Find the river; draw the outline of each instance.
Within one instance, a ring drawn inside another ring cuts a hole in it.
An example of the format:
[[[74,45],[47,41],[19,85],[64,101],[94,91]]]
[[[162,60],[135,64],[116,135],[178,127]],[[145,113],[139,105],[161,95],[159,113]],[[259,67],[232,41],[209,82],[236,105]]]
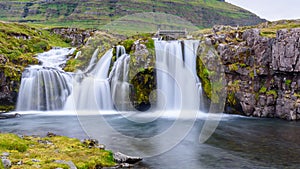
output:
[[[167,151],[155,156],[150,157],[146,157],[143,161],[136,165],[136,168],[170,169],[187,168],[193,169],[226,168],[298,168],[300,164],[299,160],[300,158],[300,123],[295,122],[291,122],[275,119],[264,119],[225,115],[221,120],[217,128],[211,137],[203,144],[198,143],[199,135],[205,118],[198,118],[190,131],[176,146]],[[88,136],[85,126],[82,126],[82,118],[75,115],[57,115],[61,112],[52,113],[25,114],[18,118],[1,120],[0,127],[0,132],[8,132],[25,135],[39,135],[44,136],[49,132],[76,138],[81,139],[87,138]],[[176,119],[168,118],[159,118],[147,123],[134,123],[121,116],[116,114],[102,115],[105,120],[112,128],[120,133],[129,137],[142,138],[149,138],[164,132],[173,125]],[[156,142],[146,142],[140,146],[126,139],[121,138],[113,133],[108,133],[101,130],[102,124],[93,116],[86,116],[90,126],[97,126],[101,132],[101,143],[105,143],[108,149],[115,151],[121,151],[130,155],[137,151],[149,151],[146,149],[155,149],[158,153],[163,147],[164,143]],[[189,120],[183,120],[179,125],[186,125]],[[172,140],[172,136],[168,139]]]

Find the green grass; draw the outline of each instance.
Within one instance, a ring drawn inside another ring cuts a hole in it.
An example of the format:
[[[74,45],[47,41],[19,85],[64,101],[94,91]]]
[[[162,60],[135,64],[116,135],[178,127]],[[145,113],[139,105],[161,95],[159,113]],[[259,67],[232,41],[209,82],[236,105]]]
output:
[[[286,20],[280,20],[282,21],[271,22],[267,22],[259,25],[258,27],[261,28],[261,32],[260,35],[262,36],[271,38],[275,38],[276,36],[277,31],[281,29],[289,29],[287,30],[294,28],[300,28],[300,21]]]
[[[67,0],[54,1],[50,3],[41,2],[40,4],[35,1],[14,0],[10,4],[3,0],[0,3],[5,9],[0,11],[0,20],[22,22],[28,22],[36,24],[43,24],[51,26],[62,26],[86,28],[95,28],[99,29],[106,25],[127,15],[145,12],[152,12],[169,14],[179,17],[191,23],[199,28],[207,28],[217,23],[220,24],[232,23],[240,25],[256,22],[257,23],[261,22],[260,18],[252,19],[256,17],[252,13],[230,4],[216,0],[188,0],[190,1],[176,0],[172,1],[166,0],[162,0],[158,1],[154,0],[150,1],[145,0],[111,1],[103,1],[91,0],[82,2],[78,0],[71,1]],[[150,20],[146,18],[130,18],[130,22],[128,22],[132,27],[130,28],[139,28],[142,24],[147,27],[143,29],[155,27],[159,24]],[[174,21],[165,20],[165,23],[160,22],[159,26],[164,27],[173,26]],[[107,25],[110,30],[112,25]],[[128,28],[124,28],[125,34]],[[26,11],[37,11],[34,13]],[[189,25],[180,25],[184,27]],[[118,27],[113,27],[114,29],[118,29]]]
[[[60,136],[48,137],[43,138],[37,137],[31,137],[25,136],[23,139],[13,134],[0,134],[0,153],[6,152],[10,153],[8,158],[12,163],[12,169],[21,168],[46,168],[70,168],[65,164],[60,164],[53,162],[57,160],[71,161],[75,164],[77,168],[81,169],[90,168],[96,168],[96,166],[106,167],[110,167],[115,165],[111,151],[101,150],[97,148],[90,148],[86,145],[77,139]],[[16,165],[20,161],[24,163],[20,166]],[[38,162],[33,162],[32,158],[38,160]]]

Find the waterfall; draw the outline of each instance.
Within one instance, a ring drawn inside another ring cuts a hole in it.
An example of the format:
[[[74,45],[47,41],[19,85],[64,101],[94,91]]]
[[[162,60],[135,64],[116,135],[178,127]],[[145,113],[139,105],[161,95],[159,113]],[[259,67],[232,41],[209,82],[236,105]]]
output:
[[[125,53],[124,53],[119,57],[115,63],[109,76],[111,80],[111,93],[114,103],[116,109],[119,110],[128,110],[130,105],[129,94],[129,89],[130,85],[128,81],[130,56]]]
[[[199,41],[155,41],[156,60],[157,78],[157,86],[159,93],[157,97],[157,101],[159,109],[176,110],[184,108],[188,108],[189,106],[185,104],[185,100],[190,99],[188,93],[193,93],[192,89],[197,88],[197,93],[201,93],[199,86],[200,82],[197,76],[196,67],[196,52],[199,45]],[[189,74],[192,75],[192,78],[187,79]],[[185,83],[184,87],[179,87],[184,85]]]
[[[184,43],[184,55],[185,67],[189,69],[192,73],[194,77],[196,80],[196,86],[198,90],[198,94],[200,98],[200,109],[203,108],[204,108],[203,101],[202,89],[202,85],[200,80],[197,74],[196,64],[197,58],[197,52],[200,42],[197,40],[185,40]]]
[[[88,72],[92,70],[96,64],[98,62],[96,62],[98,58],[99,53],[99,49],[97,48],[94,52],[92,56],[88,66],[85,70],[84,72]]]
[[[91,110],[89,111],[98,110],[113,110],[113,105],[111,97],[110,89],[110,85],[108,79],[108,73],[113,53],[111,48],[106,54],[101,57],[101,58],[91,71],[82,78],[80,73],[76,75],[73,81],[73,89],[72,93],[69,97],[64,110]],[[93,64],[95,63],[91,61],[90,64]],[[96,50],[94,54],[98,51]],[[92,67],[91,65],[87,67]]]
[[[177,109],[181,107],[180,102],[181,98],[180,94],[180,90],[177,83],[176,79],[179,80],[176,76],[180,72],[176,73],[180,66],[181,68],[183,63],[181,43],[178,41],[166,42],[168,41],[156,41],[155,45],[156,57],[157,79],[157,88],[162,91],[164,95],[159,94],[157,100],[159,108],[159,109],[164,108],[168,110]]]
[[[116,47],[116,57],[117,59],[121,56],[127,53],[126,52],[126,51],[124,46],[118,45]]]
[[[64,105],[67,98],[71,91],[71,84],[69,83],[71,80],[71,76],[62,70],[61,71],[61,66],[65,64],[67,59],[68,55],[73,53],[75,49],[60,48],[56,48],[46,52],[38,55],[38,59],[41,63],[41,65],[37,65],[26,68],[22,75],[21,84],[19,92],[16,111],[23,111],[36,110],[40,111],[45,110],[56,110],[61,109]]]
[[[116,46],[115,51],[116,60],[110,72],[109,72],[113,55],[113,48],[105,53],[97,63],[99,49],[95,49],[88,66],[83,72],[79,71],[72,76],[62,70],[62,65],[66,64],[68,54],[73,53],[75,49],[57,48],[41,54],[37,57],[42,65],[30,66],[23,72],[22,79],[17,106],[17,110],[21,111],[26,110],[57,110],[61,109],[68,110],[113,110],[114,108],[121,111],[134,109],[129,98],[130,91],[129,74],[129,67],[130,57],[123,46]],[[157,88],[157,110],[172,110],[189,109],[194,106],[197,100],[193,96],[195,92],[202,96],[201,84],[196,71],[196,60],[199,41],[155,41]]]

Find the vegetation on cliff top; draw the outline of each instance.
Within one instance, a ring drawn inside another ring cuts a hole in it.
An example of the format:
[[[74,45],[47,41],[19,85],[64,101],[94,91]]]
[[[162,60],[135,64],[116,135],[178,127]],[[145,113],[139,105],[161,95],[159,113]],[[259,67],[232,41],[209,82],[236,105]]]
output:
[[[149,1],[143,0],[129,0],[125,1],[113,0],[91,0],[85,1],[75,0],[71,1],[67,0],[43,1],[21,0],[8,1],[0,0],[0,20],[19,22],[31,22],[37,24],[44,24],[54,26],[67,26],[85,28],[100,28],[105,25],[122,17],[128,15],[145,12],[151,12],[164,13],[178,16],[192,23],[200,28],[205,28],[213,26],[215,24],[226,24],[235,25],[256,24],[262,22],[263,20],[248,11],[221,0],[191,0],[187,1],[179,0],[175,0],[171,1],[167,0],[153,0]],[[149,20],[136,20],[132,22],[132,18],[128,20],[130,24],[135,22],[135,26],[145,25],[152,26],[163,26],[165,24],[171,24],[166,22],[162,25],[156,25],[155,21],[149,22]]]
[[[71,161],[75,164],[78,169],[98,168],[114,166],[115,164],[113,157],[112,152],[100,149],[96,147],[91,147],[83,142],[81,142],[77,139],[60,136],[55,136],[55,135],[42,138],[40,137],[34,137],[26,136],[20,137],[16,135],[12,134],[0,134],[0,152],[3,157],[3,153],[9,153],[7,158],[11,161],[12,164],[11,169],[22,168],[26,169],[39,168],[45,168],[43,169],[52,168],[63,168],[65,169],[70,168],[66,162]]]

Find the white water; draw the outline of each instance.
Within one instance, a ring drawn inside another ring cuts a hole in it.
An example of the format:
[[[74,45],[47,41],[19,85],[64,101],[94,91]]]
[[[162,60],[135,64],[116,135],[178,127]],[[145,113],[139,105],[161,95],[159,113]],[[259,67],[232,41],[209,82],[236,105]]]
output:
[[[116,47],[116,57],[117,59],[123,55],[126,54],[126,51],[124,46],[119,45],[117,46]]]
[[[66,64],[67,58],[67,56],[73,54],[76,49],[74,48],[70,49],[66,48],[55,48],[53,49],[48,51],[40,54],[38,54],[37,58],[42,64],[42,66],[47,67],[56,68],[61,69],[63,64]]]
[[[117,46],[117,60],[114,64],[109,76],[111,84],[111,93],[115,108],[118,110],[129,110],[130,108],[129,89],[130,85],[128,81],[129,71],[129,67],[130,55],[129,55],[125,53],[125,48],[122,46]]]
[[[73,81],[73,89],[72,93],[69,97],[64,109],[67,110],[87,110],[91,111],[98,110],[113,110],[113,105],[111,97],[110,89],[110,85],[108,79],[108,73],[111,61],[112,56],[113,54],[111,49],[103,56],[101,58],[92,70],[85,77],[81,78],[81,74],[76,75]],[[94,64],[94,61],[89,63]],[[91,67],[90,65],[87,67]],[[96,51],[94,54],[95,55]]]
[[[87,110],[91,111],[100,110],[121,110],[119,111],[133,110],[129,97],[130,91],[130,85],[128,81],[130,55],[126,54],[124,46],[116,46],[116,60],[112,68],[111,72],[109,72],[114,49],[109,50],[97,63],[99,52],[100,50],[96,49],[87,68],[84,72],[77,72],[72,79],[70,75],[61,70],[61,65],[66,64],[67,56],[72,53],[75,49],[62,49],[58,48],[38,55],[38,59],[42,62],[42,66],[31,66],[23,73],[22,84],[20,90],[17,110],[59,110],[63,109],[67,111],[82,110]],[[187,110],[195,109],[195,106],[199,104],[201,97],[201,84],[196,71],[196,57],[199,41],[155,41],[157,80],[157,86],[158,90],[157,99],[157,110],[178,110],[182,109]],[[195,97],[195,92],[199,95]]]
[[[38,55],[38,60],[43,64],[28,67],[22,74],[21,86],[20,86],[18,99],[16,111],[23,111],[36,110],[40,111],[45,110],[57,110],[62,109],[65,103],[66,99],[70,93],[71,89],[71,84],[69,83],[71,79],[70,75],[65,72],[61,70],[61,65],[66,64],[67,56],[73,53],[75,49],[60,48],[56,48],[46,52]]]
[[[194,102],[193,98],[193,93],[196,92],[197,94],[201,93],[198,86],[199,80],[197,77],[196,68],[196,55],[199,44],[199,41],[155,41],[156,60],[157,78],[157,87],[160,92],[157,97],[157,101],[159,106],[159,109],[174,110],[185,108],[193,107],[192,102]],[[186,100],[191,100],[188,107],[185,102]],[[194,88],[197,87],[197,89]]]

